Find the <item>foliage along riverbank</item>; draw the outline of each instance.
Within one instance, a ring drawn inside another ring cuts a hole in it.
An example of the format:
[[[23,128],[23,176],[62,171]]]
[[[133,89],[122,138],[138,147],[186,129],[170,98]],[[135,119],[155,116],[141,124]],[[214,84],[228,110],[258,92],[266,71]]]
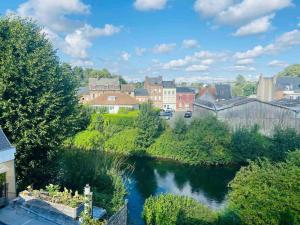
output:
[[[272,137],[268,137],[261,134],[258,126],[247,128],[242,128],[232,132],[226,124],[218,120],[214,117],[208,117],[204,119],[193,119],[189,125],[182,119],[178,119],[172,128],[168,126],[165,122],[160,120],[158,111],[152,108],[151,104],[144,104],[139,111],[134,111],[124,112],[117,114],[94,113],[91,118],[90,124],[86,130],[76,134],[75,136],[67,141],[67,145],[88,150],[97,149],[101,149],[107,152],[125,155],[136,155],[170,159],[194,165],[208,165],[210,166],[223,165],[246,164],[248,160],[254,160],[260,157],[264,157],[276,161],[284,160],[288,151],[293,151],[300,148],[300,136],[294,129],[276,129]]]
[[[300,224],[300,180],[298,179],[300,175],[300,150],[288,154],[287,160],[283,162],[273,163],[268,160],[260,160],[256,162],[251,162],[247,167],[243,167],[236,175],[229,185],[230,189],[228,197],[228,202],[226,208],[219,211],[214,211],[194,200],[187,197],[168,194],[148,198],[145,203],[144,207],[143,216],[147,225],[229,225],[259,225],[266,224],[279,225],[283,224],[290,225],[295,225]]]

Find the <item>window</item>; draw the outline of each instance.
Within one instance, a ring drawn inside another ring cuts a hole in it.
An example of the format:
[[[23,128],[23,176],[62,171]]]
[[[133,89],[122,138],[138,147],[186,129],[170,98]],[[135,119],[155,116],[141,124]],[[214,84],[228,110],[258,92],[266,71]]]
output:
[[[159,94],[161,91],[161,89],[158,89]]]
[[[161,96],[158,96],[158,100],[161,100]]]
[[[168,95],[170,95],[170,91],[168,91]]]
[[[108,96],[108,101],[115,101],[116,100],[116,96]]]

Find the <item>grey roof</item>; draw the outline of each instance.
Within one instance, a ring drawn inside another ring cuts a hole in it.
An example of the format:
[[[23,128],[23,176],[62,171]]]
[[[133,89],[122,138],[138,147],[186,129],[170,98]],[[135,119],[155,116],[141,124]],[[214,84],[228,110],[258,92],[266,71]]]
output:
[[[280,90],[282,90],[300,92],[300,77],[290,77],[286,76],[288,77],[277,77],[276,82],[276,88]]]
[[[222,110],[227,108],[231,108],[231,107],[243,104],[250,102],[257,101],[257,99],[242,97],[236,97],[228,100],[212,101],[208,101],[200,99],[197,99],[194,104],[197,105],[202,106],[209,109],[216,111]]]
[[[188,87],[176,87],[176,92],[179,93],[194,93],[196,92],[192,89]]]
[[[77,93],[79,95],[83,95],[88,93],[89,92],[89,88],[87,87],[79,87]]]
[[[216,98],[220,100],[228,100],[232,98],[231,89],[231,85],[229,84],[215,84],[216,92]]]
[[[163,88],[175,88],[176,86],[175,85],[175,81],[174,80],[172,81],[163,81]]]
[[[298,112],[300,112],[300,99],[288,99],[284,98],[279,100],[274,100],[270,102],[272,104],[281,106],[286,107],[290,109],[294,110]]]
[[[137,96],[148,96],[149,94],[147,90],[143,88],[138,88],[134,90],[134,95]]]
[[[121,91],[126,92],[130,92],[134,91],[135,85],[133,84],[121,84]]]
[[[112,78],[99,78],[101,79],[95,78],[89,78],[89,86],[90,90],[120,90],[120,84],[119,77],[116,77]]]
[[[1,127],[0,130],[0,151],[8,149],[12,147],[9,141],[3,131]]]
[[[146,75],[145,80],[145,82],[156,85],[162,85],[162,76],[154,77],[147,77]]]

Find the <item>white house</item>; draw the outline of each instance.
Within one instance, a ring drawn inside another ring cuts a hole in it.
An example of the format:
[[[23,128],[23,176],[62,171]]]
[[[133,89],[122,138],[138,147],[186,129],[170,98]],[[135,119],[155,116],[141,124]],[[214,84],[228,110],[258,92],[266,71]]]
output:
[[[171,109],[175,111],[176,109],[176,90],[175,81],[163,81],[163,109]]]
[[[120,108],[137,109],[139,108],[139,104],[137,100],[133,97],[125,93],[104,93],[87,103],[93,107],[103,107],[107,108],[108,112],[111,113],[118,113],[118,112]]]
[[[0,129],[0,206],[6,203],[6,201],[15,197],[16,195],[15,173],[15,169],[14,162],[16,149],[12,146],[1,128]]]

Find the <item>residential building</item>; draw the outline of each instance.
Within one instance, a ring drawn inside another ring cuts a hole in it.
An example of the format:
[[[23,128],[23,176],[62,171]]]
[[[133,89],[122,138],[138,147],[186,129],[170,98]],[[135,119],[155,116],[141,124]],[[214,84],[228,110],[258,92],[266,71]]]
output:
[[[300,100],[294,100],[286,99],[270,102],[264,102],[254,98],[236,97],[229,100],[214,101],[213,102],[197,99],[194,105],[194,110],[193,117],[205,117],[209,115],[214,115],[220,120],[225,122],[234,130],[243,127],[251,127],[257,124],[260,126],[260,131],[264,134],[271,135],[276,127],[288,128],[287,127],[293,128],[300,132]]]
[[[149,100],[149,94],[147,90],[143,88],[138,88],[134,90],[134,96],[136,100],[140,103],[148,102]]]
[[[290,77],[286,76],[280,77],[276,76],[272,77],[264,77],[261,75],[259,79],[257,90],[257,97],[259,100],[266,101],[271,101],[280,99],[284,98],[291,99],[299,99],[300,97],[300,77]]]
[[[175,111],[176,109],[176,89],[175,82],[174,80],[172,81],[163,81],[163,109],[170,109]]]
[[[6,202],[6,201],[16,197],[16,193],[15,174],[15,167],[14,162],[16,149],[11,144],[4,133],[2,129],[0,127],[0,206],[3,206]]]
[[[205,86],[200,89],[198,98],[202,100],[211,101],[228,100],[232,98],[231,84],[216,84],[213,86]]]
[[[119,79],[119,77],[116,77],[112,78],[99,78],[101,79],[95,78],[89,78],[89,86],[90,99],[94,99],[104,93],[117,93],[121,92],[121,87]]]
[[[82,103],[88,102],[90,99],[91,98],[88,87],[79,87],[78,91],[77,92],[77,96],[79,96],[79,101]]]
[[[88,102],[89,105],[96,108],[99,107],[103,107],[107,108],[108,112],[111,113],[118,113],[118,112],[120,108],[137,109],[139,108],[139,102],[133,97],[127,94],[123,93],[104,93]]]
[[[179,111],[186,111],[188,110],[193,111],[193,104],[195,100],[195,92],[191,88],[185,87],[177,87],[176,90],[176,110]]]
[[[206,86],[201,87],[199,91],[198,98],[202,100],[212,101],[216,100],[216,88],[214,86],[208,85],[204,85]]]
[[[121,92],[126,93],[132,96],[134,96],[135,84],[131,83],[129,84],[121,84]]]
[[[149,99],[152,101],[154,106],[158,108],[162,108],[163,106],[163,85],[162,76],[154,77],[147,77],[146,75],[144,83],[144,88],[148,91],[149,95]]]

